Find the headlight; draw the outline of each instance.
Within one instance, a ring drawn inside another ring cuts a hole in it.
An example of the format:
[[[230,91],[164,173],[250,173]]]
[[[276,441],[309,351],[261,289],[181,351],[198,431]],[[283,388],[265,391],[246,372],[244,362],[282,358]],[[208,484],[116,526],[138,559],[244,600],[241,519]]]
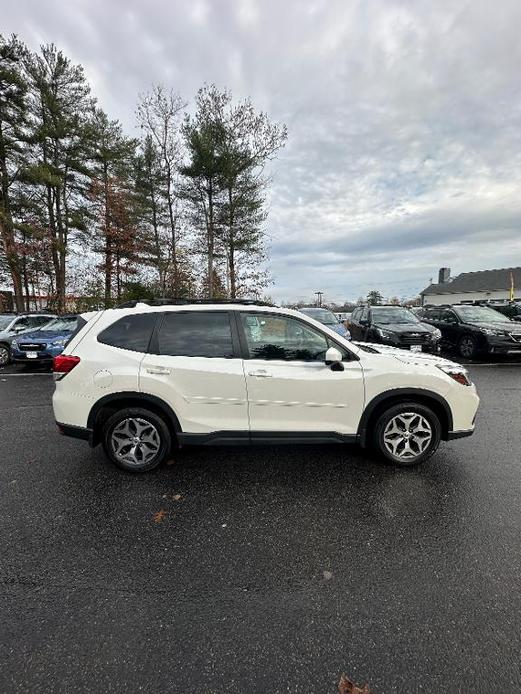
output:
[[[490,335],[499,336],[503,336],[505,335],[504,331],[484,328],[480,328],[480,331],[485,334]]]
[[[433,340],[437,340],[441,339],[442,335],[441,331],[438,329],[436,327],[432,333],[432,338]]]
[[[462,385],[467,386],[473,385],[469,377],[468,372],[465,368],[454,364],[436,364],[437,368],[438,368],[448,375],[454,380]]]
[[[396,336],[393,332],[377,328],[377,332],[379,336],[385,339],[395,339]]]
[[[16,340],[13,340],[11,343],[11,347],[16,350],[18,350],[18,344]]]
[[[60,339],[54,340],[51,344],[56,347],[64,347],[68,339],[69,338],[62,338]]]

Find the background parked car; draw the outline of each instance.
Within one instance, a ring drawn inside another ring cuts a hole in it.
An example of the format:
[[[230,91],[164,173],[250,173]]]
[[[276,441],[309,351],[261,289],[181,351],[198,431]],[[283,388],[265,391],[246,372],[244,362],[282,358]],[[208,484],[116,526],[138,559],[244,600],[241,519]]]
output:
[[[29,313],[27,314],[4,314],[0,315],[0,366],[4,366],[10,362],[11,358],[11,341],[18,335],[41,327],[56,316],[53,314],[33,314]]]
[[[68,315],[57,317],[49,321],[38,330],[22,334],[11,341],[11,359],[16,363],[52,362],[53,357],[58,356],[62,352],[65,345],[77,327],[78,315]]]
[[[359,306],[353,312],[350,323],[352,339],[367,342],[380,343],[413,351],[438,352],[441,336],[441,332],[433,326],[422,322],[407,308],[394,305],[379,305],[377,306]]]
[[[457,304],[453,305],[425,307],[422,314],[422,319],[441,330],[443,342],[449,346],[455,348],[462,357],[471,359],[479,354],[496,353],[521,353],[521,327],[497,311],[486,306]]]
[[[306,307],[299,310],[306,315],[307,315],[332,329],[346,339],[350,340],[351,338],[350,332],[346,327],[343,322],[339,322],[339,320],[332,311],[324,308],[314,307]]]
[[[516,302],[492,303],[485,305],[490,308],[504,315],[511,320],[518,322],[521,322],[521,304]]]

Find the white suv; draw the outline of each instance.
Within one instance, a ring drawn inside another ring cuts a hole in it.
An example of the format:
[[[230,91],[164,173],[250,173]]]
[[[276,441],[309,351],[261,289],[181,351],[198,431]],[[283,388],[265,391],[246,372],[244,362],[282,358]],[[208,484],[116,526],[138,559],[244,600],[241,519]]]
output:
[[[378,345],[357,345],[344,340],[338,333],[302,313],[252,302],[220,303],[135,302],[129,307],[84,314],[79,329],[54,364],[56,387],[52,403],[60,433],[88,440],[92,447],[101,442],[108,458],[124,470],[143,471],[156,467],[170,455],[173,444],[298,443],[357,442],[363,446],[372,445],[382,456],[402,466],[421,463],[435,452],[440,441],[472,435],[479,399],[464,367],[441,358]]]

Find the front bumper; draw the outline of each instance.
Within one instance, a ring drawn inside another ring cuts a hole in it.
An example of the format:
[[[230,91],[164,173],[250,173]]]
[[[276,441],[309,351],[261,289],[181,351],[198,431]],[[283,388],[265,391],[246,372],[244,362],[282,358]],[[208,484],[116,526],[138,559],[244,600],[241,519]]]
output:
[[[500,353],[504,354],[511,353],[517,353],[521,354],[521,343],[513,339],[504,337],[488,337],[486,347],[486,351],[489,353]]]
[[[393,341],[381,338],[380,343],[388,346],[393,347],[407,351],[415,351],[414,348],[417,347],[421,347],[421,352],[433,354],[438,354],[440,351],[440,345],[439,341],[433,342],[429,342],[425,343],[423,342],[415,344],[407,344],[396,341]]]
[[[11,355],[12,361],[20,363],[43,362],[52,362],[53,358],[59,355],[63,351],[63,347],[60,346],[55,348],[49,347],[43,350],[36,350],[24,351],[17,349],[12,349]],[[29,355],[35,355],[33,356],[27,356]]]
[[[447,433],[446,440],[449,440],[448,441],[462,438],[471,436],[474,432],[474,428],[473,428],[469,430],[457,431],[451,431]]]

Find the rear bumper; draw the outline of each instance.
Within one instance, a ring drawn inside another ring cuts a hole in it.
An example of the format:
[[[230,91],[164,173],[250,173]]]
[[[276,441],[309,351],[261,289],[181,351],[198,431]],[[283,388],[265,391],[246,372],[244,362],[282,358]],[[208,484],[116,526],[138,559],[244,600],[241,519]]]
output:
[[[61,435],[83,440],[91,442],[93,433],[90,429],[82,427],[74,426],[56,422],[58,430]]]

